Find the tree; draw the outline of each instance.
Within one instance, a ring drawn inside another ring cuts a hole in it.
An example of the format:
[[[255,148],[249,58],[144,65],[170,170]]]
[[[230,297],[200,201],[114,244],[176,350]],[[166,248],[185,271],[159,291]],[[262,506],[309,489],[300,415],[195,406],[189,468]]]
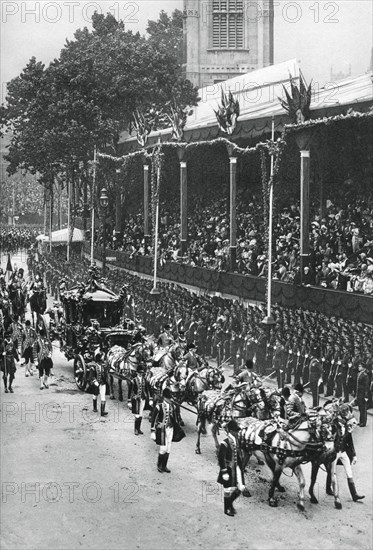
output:
[[[146,30],[149,35],[149,41],[157,48],[164,47],[173,53],[177,60],[181,71],[183,60],[183,13],[179,10],[175,10],[170,18],[164,10],[161,10],[158,21],[149,20]]]
[[[160,110],[173,99],[183,106],[197,104],[197,91],[190,82],[182,78],[179,60],[166,41],[155,32],[148,38],[124,29],[124,24],[109,14],[105,16],[95,13],[92,18],[92,32],[85,28],[76,31],[73,40],[67,41],[59,57],[46,68],[33,57],[20,76],[10,82],[6,99],[5,116],[7,124],[13,134],[8,156],[10,174],[20,168],[39,173],[42,183],[51,190],[56,177],[73,180],[75,198],[85,206],[87,201],[87,188],[89,177],[89,162],[92,158],[95,145],[100,149],[109,148],[117,155],[120,133],[129,127],[133,111]],[[161,20],[169,21],[172,28],[171,36],[175,35],[174,22],[161,14]]]

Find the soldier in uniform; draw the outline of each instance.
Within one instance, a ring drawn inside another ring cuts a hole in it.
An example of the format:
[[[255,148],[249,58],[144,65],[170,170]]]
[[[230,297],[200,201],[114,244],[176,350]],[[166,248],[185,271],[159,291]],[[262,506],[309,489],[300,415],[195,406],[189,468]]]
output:
[[[163,391],[161,398],[153,409],[151,420],[151,437],[159,446],[159,450],[157,466],[159,472],[164,473],[162,472],[170,473],[170,470],[167,466],[173,437],[174,427],[177,423],[177,413],[174,405],[172,401],[172,397],[171,390],[166,387]]]
[[[1,370],[3,373],[3,378],[5,393],[13,393],[14,391],[12,387],[12,384],[15,377],[16,367],[16,361],[19,361],[19,358],[16,345],[12,337],[11,329],[8,329],[5,334],[5,338],[0,344],[0,350]],[[9,377],[9,388],[8,385],[8,375]]]
[[[243,482],[243,468],[239,449],[238,440],[239,426],[235,420],[230,420],[226,426],[227,436],[220,444],[218,455],[218,461],[220,470],[218,475],[217,482],[223,485],[224,491],[224,513],[229,516],[234,516],[236,512],[233,503],[241,493],[245,491],[245,486]]]
[[[369,377],[364,365],[360,363],[358,368],[358,372],[355,401],[359,409],[359,427],[365,427],[367,422],[367,407],[369,384]]]
[[[323,379],[323,371],[322,364],[319,359],[320,353],[318,346],[314,345],[311,349],[311,359],[309,365],[309,382],[312,395],[313,403],[312,407],[317,407],[319,404],[319,389]]]
[[[256,344],[256,359],[255,366],[256,372],[260,375],[264,374],[265,372],[266,351],[267,341],[265,332],[261,327]]]
[[[90,391],[93,395],[93,411],[97,413],[97,401],[98,395],[100,395],[101,405],[100,409],[102,417],[106,417],[109,414],[105,411],[106,403],[106,397],[107,371],[107,366],[105,362],[103,352],[99,349],[97,349],[94,355],[94,360],[88,363],[87,367],[90,386]]]
[[[284,382],[285,376],[284,378],[285,360],[285,349],[282,341],[280,338],[276,338],[275,343],[273,349],[273,367],[276,372],[277,381],[278,389],[282,388],[284,386]]]
[[[25,361],[25,376],[28,377],[29,375],[33,376],[34,354],[34,350],[37,338],[36,330],[31,326],[30,320],[26,320],[25,325],[25,329],[23,334],[22,351],[22,355]]]
[[[142,418],[147,396],[146,389],[146,383],[144,373],[144,365],[138,365],[137,370],[136,376],[132,381],[132,397],[131,401],[132,405],[131,409],[135,417],[134,426],[134,431],[135,435],[143,435],[143,432],[141,430],[141,426]]]

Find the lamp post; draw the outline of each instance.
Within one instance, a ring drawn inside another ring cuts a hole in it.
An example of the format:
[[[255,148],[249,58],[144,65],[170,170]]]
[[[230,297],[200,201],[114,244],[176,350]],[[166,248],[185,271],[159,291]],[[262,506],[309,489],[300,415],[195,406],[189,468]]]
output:
[[[103,277],[105,277],[106,265],[106,211],[109,203],[109,199],[108,197],[106,188],[102,188],[99,200],[103,215],[103,254],[102,269],[102,273]]]

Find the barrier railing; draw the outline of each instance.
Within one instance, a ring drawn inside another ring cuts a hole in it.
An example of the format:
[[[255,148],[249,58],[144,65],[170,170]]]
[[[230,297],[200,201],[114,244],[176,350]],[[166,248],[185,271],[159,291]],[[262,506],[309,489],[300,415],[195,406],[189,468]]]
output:
[[[274,280],[272,284],[272,303],[283,306],[308,309],[317,311],[326,315],[340,317],[358,322],[372,324],[373,298],[365,295],[315,287],[305,287]],[[202,290],[235,296],[242,299],[261,302],[265,302],[265,279],[251,276],[212,270],[183,264],[176,262],[168,261],[159,266],[157,272],[159,278],[172,282],[189,285]],[[124,268],[135,273],[153,275],[153,256],[135,256],[131,258],[127,253],[106,249],[106,264],[120,268]],[[95,248],[94,255],[96,259],[102,260],[103,253],[102,248]],[[84,249],[86,253],[90,253],[89,243],[85,243]]]

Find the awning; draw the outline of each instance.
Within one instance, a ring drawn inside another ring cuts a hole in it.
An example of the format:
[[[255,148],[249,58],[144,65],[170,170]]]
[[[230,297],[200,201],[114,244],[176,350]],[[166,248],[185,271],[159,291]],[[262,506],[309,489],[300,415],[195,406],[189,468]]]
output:
[[[67,243],[69,232],[68,228],[67,228],[52,232],[52,244],[56,244]],[[79,230],[81,229],[74,228],[73,233],[72,242],[82,242],[85,240],[83,231]],[[35,239],[42,242],[50,242],[49,236],[44,235],[40,235]]]

